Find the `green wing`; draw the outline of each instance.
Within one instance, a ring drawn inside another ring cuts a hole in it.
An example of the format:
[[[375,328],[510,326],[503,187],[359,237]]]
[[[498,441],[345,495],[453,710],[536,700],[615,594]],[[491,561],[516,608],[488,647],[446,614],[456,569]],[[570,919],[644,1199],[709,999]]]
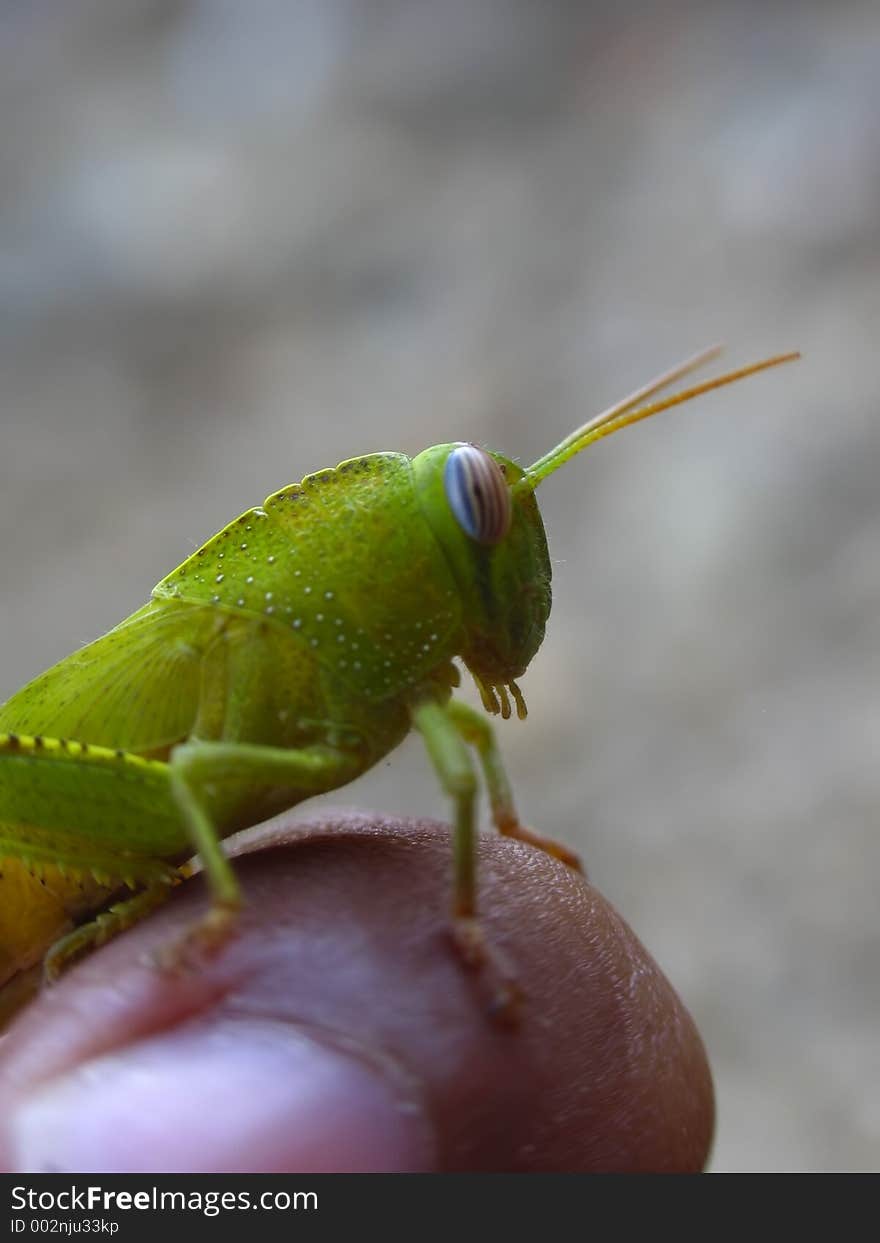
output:
[[[105,635],[53,666],[0,706],[0,731],[69,739],[140,753],[158,751],[189,736],[199,708],[203,655],[217,632],[217,610],[155,599]]]

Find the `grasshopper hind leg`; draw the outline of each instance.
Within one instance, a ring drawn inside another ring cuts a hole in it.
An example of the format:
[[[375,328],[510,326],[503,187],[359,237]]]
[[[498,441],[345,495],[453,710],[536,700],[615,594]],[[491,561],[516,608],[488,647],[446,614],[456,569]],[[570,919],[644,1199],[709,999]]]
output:
[[[45,956],[43,967],[43,979],[48,984],[54,983],[67,968],[93,949],[97,948],[132,926],[166,900],[170,893],[171,883],[159,882],[126,900],[116,903],[87,923],[81,925],[54,943]]]
[[[221,950],[235,931],[243,900],[233,868],[223,851],[211,811],[211,792],[224,788],[258,797],[266,788],[289,790],[289,805],[350,781],[358,772],[357,757],[321,743],[295,750],[235,742],[192,740],[175,748],[170,759],[171,789],[184,820],[192,846],[197,851],[211,895],[211,904],[207,912],[159,956],[159,966],[172,970]]]

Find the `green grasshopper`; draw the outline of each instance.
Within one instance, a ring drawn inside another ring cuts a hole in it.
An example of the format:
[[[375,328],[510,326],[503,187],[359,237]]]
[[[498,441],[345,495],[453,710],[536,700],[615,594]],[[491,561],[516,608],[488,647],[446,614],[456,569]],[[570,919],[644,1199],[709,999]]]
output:
[[[487,717],[451,697],[460,679],[455,657],[470,671],[488,714],[527,715],[517,682],[542,643],[551,603],[550,562],[535,490],[548,475],[596,440],[701,394],[797,356],[779,355],[645,405],[647,400],[715,355],[715,348],[682,363],[581,427],[526,470],[500,454],[462,443],[432,446],[412,459],[400,453],[374,453],[307,476],[234,520],[158,584],[148,603],[104,636],[47,670],[0,707],[0,1012],[12,1013],[36,989],[41,971],[50,980],[81,954],[140,919],[188,873],[187,861],[198,853],[213,899],[169,959],[218,948],[234,928],[241,892],[220,840],[310,797],[345,785],[377,763],[415,727],[454,806],[452,941],[467,966],[493,964],[477,920],[474,805],[477,783],[469,746],[481,763],[496,828],[578,867],[575,854],[521,826]],[[511,1008],[517,991],[512,972],[500,971],[499,1008]]]

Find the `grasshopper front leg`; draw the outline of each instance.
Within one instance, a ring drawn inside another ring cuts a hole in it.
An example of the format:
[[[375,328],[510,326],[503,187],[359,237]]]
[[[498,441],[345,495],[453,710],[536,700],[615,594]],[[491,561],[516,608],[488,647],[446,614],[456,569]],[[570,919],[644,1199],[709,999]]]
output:
[[[475,746],[482,766],[488,790],[493,821],[501,834],[530,844],[578,871],[584,872],[579,857],[566,846],[532,831],[521,824],[517,815],[510,786],[490,722],[467,704],[453,700],[448,703],[446,710],[465,740]]]

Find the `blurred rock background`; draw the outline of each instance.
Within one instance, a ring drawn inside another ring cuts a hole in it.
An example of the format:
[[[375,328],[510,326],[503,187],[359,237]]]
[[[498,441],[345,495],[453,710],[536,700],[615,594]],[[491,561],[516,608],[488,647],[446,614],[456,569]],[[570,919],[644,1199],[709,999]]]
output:
[[[0,6],[0,515],[4,588],[0,597],[0,698],[140,604],[153,583],[217,527],[285,482],[358,452],[470,438],[530,461],[593,412],[705,343],[726,340],[731,364],[797,346],[805,360],[604,443],[549,482],[540,494],[555,562],[556,603],[547,641],[523,683],[530,721],[501,726],[502,743],[527,821],[582,848],[593,877],[646,941],[691,1007],[706,1038],[720,1096],[715,1170],[873,1169],[880,1164],[878,989],[880,838],[880,486],[880,362],[880,11],[874,1],[706,0],[691,3],[429,0],[5,0]],[[343,796],[364,806],[445,817],[448,809],[415,741]]]

